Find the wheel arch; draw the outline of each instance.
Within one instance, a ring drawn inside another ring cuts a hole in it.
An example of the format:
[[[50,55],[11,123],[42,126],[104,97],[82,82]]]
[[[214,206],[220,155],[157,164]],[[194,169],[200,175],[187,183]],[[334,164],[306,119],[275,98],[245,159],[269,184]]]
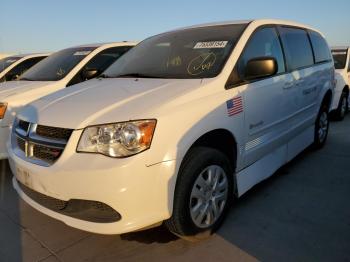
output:
[[[215,129],[207,132],[203,134],[193,142],[186,152],[185,157],[190,150],[195,147],[203,146],[213,148],[218,150],[225,154],[228,158],[234,171],[236,169],[237,159],[237,154],[238,150],[237,141],[234,135],[228,129],[218,128],[220,129]]]
[[[349,98],[349,90],[350,92],[349,87],[348,85],[345,85],[342,91],[346,93],[348,96]]]

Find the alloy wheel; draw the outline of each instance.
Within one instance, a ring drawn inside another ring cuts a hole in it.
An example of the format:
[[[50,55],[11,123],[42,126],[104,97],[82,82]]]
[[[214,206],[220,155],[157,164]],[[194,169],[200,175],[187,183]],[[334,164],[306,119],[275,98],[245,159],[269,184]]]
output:
[[[190,197],[190,213],[193,223],[200,228],[208,228],[211,226],[219,219],[223,212],[227,201],[229,184],[225,171],[221,167],[217,165],[211,165],[206,168],[200,173],[193,186]]]

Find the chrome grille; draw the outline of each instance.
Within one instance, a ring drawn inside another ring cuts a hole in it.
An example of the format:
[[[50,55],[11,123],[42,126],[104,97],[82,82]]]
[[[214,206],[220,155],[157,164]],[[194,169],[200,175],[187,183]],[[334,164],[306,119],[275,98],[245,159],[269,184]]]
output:
[[[49,126],[38,125],[36,130],[36,134],[43,137],[56,139],[60,139],[68,141],[71,135],[73,130],[64,128],[49,127]]]
[[[13,130],[12,139],[12,146],[14,149],[15,154],[28,161],[37,164],[47,166],[51,165],[57,161],[63,152],[73,131],[72,129],[61,128],[39,125],[21,120],[16,120]]]
[[[33,150],[33,157],[34,157],[38,159],[45,160],[50,163],[54,163],[59,157],[61,154],[63,150],[63,149],[50,148],[50,147],[39,145],[34,145]]]
[[[31,123],[21,120],[19,120],[18,125],[19,128],[24,131],[27,132],[29,128],[29,124]]]
[[[24,140],[19,137],[17,137],[17,145],[19,148],[20,149],[24,152],[25,150],[25,140]]]

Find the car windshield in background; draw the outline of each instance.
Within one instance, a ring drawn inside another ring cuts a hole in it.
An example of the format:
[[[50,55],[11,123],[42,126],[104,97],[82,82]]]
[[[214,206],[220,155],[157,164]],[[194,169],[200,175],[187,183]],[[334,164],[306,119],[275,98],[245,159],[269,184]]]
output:
[[[63,79],[73,68],[97,47],[82,47],[80,48],[71,48],[63,50],[57,52],[45,59],[40,62],[34,66],[25,73],[22,76],[19,80],[42,81],[57,81]]]
[[[335,69],[344,69],[346,65],[347,54],[347,50],[332,50],[333,59],[334,61]]]
[[[23,57],[19,57],[11,56],[13,57],[8,57],[1,59],[0,60],[0,73],[8,67],[14,63],[22,58]]]
[[[152,78],[167,78],[180,79],[203,78],[209,78],[217,76],[221,71],[232,50],[236,44],[247,24],[233,24],[229,25],[223,25],[192,28],[170,32],[154,36],[145,40],[124,55],[105,71],[104,77],[129,77]]]

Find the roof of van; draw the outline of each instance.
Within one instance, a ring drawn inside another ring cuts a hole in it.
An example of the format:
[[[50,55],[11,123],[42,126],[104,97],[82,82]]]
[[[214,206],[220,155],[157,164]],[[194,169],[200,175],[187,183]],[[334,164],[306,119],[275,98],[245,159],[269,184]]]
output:
[[[238,24],[246,24],[253,23],[257,26],[269,24],[287,25],[291,26],[295,26],[304,28],[316,31],[323,34],[316,29],[315,29],[307,25],[299,23],[293,21],[276,19],[253,19],[251,20],[237,20],[229,21],[217,22],[201,24],[191,26],[187,27],[179,28],[175,30],[170,30],[173,31],[182,30],[187,29],[204,27],[215,26],[223,25]]]
[[[44,56],[48,56],[52,53],[27,53],[25,54],[13,54],[9,56],[8,56],[5,58],[12,57],[22,57],[20,58],[29,57],[37,57]]]
[[[95,43],[79,45],[78,46],[74,46],[74,48],[79,47],[88,47],[97,48],[103,46],[112,46],[116,45],[116,46],[124,44],[123,45],[127,44],[134,45],[138,44],[136,43],[138,42],[128,41],[119,41],[121,42],[116,42],[100,43]]]

